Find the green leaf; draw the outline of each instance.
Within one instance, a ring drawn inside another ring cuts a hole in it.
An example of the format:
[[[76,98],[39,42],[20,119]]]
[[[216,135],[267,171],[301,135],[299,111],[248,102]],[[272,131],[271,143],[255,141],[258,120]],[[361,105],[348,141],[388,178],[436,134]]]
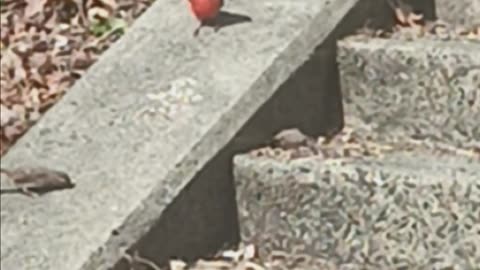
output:
[[[111,29],[112,32],[119,32],[122,34],[123,34],[128,26],[128,24],[124,19],[116,18],[112,18],[109,22]]]
[[[91,25],[90,30],[95,36],[99,37],[105,35],[109,35],[116,32],[123,34],[128,26],[128,24],[125,20],[118,18],[112,18],[106,21],[98,21]]]
[[[110,31],[111,27],[107,21],[105,22],[103,22],[97,21],[90,26],[90,32],[94,35],[98,37]]]

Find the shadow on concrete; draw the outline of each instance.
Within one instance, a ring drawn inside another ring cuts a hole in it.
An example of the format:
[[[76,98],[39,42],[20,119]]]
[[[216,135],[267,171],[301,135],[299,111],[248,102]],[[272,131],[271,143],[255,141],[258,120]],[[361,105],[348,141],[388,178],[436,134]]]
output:
[[[167,208],[149,232],[127,251],[130,255],[137,250],[140,256],[164,268],[169,259],[176,258],[189,262],[204,256],[214,255],[219,250],[235,246],[240,241],[236,197],[233,180],[233,171],[231,159],[232,152],[228,150],[223,150],[207,163],[203,170],[198,173]],[[144,270],[140,267],[130,268],[127,261],[123,259],[117,263],[113,269],[118,270]]]
[[[224,11],[220,11],[216,18],[215,19],[207,20],[203,21],[200,26],[196,28],[193,34],[196,37],[199,33],[201,28],[204,27],[213,27],[215,32],[219,31],[222,28],[239,24],[243,23],[252,22],[252,18],[246,15]]]
[[[218,28],[221,28],[231,26],[237,24],[249,22],[252,22],[252,18],[246,15],[224,11],[220,11],[216,19],[216,24]]]

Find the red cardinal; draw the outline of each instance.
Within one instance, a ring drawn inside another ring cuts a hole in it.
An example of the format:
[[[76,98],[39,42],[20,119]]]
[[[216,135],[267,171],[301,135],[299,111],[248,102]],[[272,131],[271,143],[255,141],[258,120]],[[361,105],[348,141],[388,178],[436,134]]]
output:
[[[193,34],[194,36],[198,35],[201,27],[210,24],[214,24],[214,21],[217,17],[221,8],[225,5],[223,0],[189,0],[190,7],[192,11],[196,18],[200,21],[200,25],[196,28]],[[217,26],[214,28],[217,30]]]

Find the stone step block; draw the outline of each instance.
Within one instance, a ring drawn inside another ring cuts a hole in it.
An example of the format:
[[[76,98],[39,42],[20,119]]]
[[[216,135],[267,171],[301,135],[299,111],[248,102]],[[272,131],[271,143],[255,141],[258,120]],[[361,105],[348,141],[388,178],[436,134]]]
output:
[[[480,147],[480,42],[419,40],[411,41],[358,38],[351,37],[338,42],[338,58],[345,111],[347,114],[359,117],[366,122],[374,124],[377,134],[395,134],[420,139],[432,139],[457,146],[472,147]]]
[[[325,158],[318,155],[285,161],[278,152],[275,157],[251,153],[235,156],[234,169],[242,240],[260,246],[260,254],[286,250],[293,256],[313,257],[333,263],[340,269],[455,269],[474,270],[480,263],[480,180],[480,159],[478,155],[453,154],[420,146],[413,149],[409,146],[393,146],[389,150],[379,151],[370,150],[371,156],[359,155],[347,157]]]

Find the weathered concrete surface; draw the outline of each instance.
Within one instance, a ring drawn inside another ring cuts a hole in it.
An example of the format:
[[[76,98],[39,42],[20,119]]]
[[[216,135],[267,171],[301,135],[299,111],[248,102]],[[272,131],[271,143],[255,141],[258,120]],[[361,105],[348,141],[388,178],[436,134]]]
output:
[[[446,0],[436,0],[435,3],[436,7],[437,17],[441,20],[460,25],[469,26],[480,26],[480,1],[476,0],[458,0],[454,1]]]
[[[246,154],[236,156],[234,168],[242,239],[259,245],[261,254],[279,250],[298,255],[329,260],[337,265],[339,269],[476,269],[480,263],[480,251],[475,243],[480,242],[478,231],[480,222],[480,164],[478,159],[460,155],[440,154],[435,150],[422,149],[404,150],[400,147],[376,156],[365,156],[363,149],[360,156],[347,158],[325,159],[317,156],[285,161],[267,157],[256,157]]]
[[[458,146],[471,146],[480,147],[480,127],[478,120],[480,116],[480,42],[469,42],[418,40],[411,42],[395,40],[375,39],[364,40],[348,38],[339,42],[338,59],[346,114],[357,116],[367,122],[376,125],[377,134],[392,134],[409,136],[423,139],[427,138],[441,141]]]
[[[107,269],[120,258],[123,249],[131,246],[155,224],[162,230],[162,241],[152,244],[163,250],[159,256],[177,255],[192,256],[219,248],[223,244],[238,241],[238,234],[233,183],[218,177],[208,183],[199,171],[241,128],[251,117],[330,34],[345,15],[355,7],[362,11],[366,4],[357,7],[357,0],[329,3],[321,1],[229,1],[226,10],[251,15],[253,23],[224,28],[216,34],[204,29],[197,40],[191,36],[196,24],[181,1],[158,0],[135,24],[121,41],[114,45],[43,119],[23,137],[2,161],[2,167],[44,165],[67,171],[77,184],[75,189],[51,194],[35,199],[17,196],[1,196],[1,269],[47,269],[51,270],[78,269]],[[167,97],[147,97],[151,93],[168,92]],[[226,164],[232,152],[216,157]],[[204,182],[189,182],[194,176]]]

